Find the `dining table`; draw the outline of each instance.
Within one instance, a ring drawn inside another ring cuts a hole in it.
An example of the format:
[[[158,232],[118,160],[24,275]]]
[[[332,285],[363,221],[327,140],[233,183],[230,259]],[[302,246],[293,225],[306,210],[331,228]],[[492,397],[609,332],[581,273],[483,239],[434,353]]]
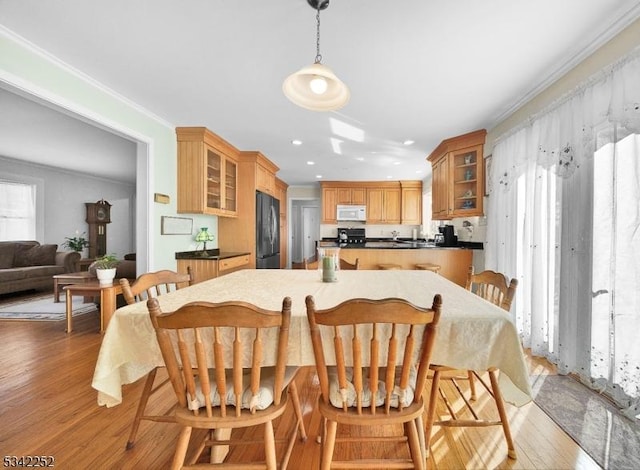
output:
[[[291,297],[292,306],[287,365],[314,366],[315,362],[306,312],[305,298],[309,295],[313,296],[317,309],[326,309],[353,298],[381,299],[386,298],[402,298],[420,307],[431,307],[436,293],[442,296],[441,314],[432,355],[432,363],[449,366],[453,368],[481,371],[494,367],[500,370],[499,383],[505,401],[520,407],[532,400],[528,369],[517,330],[509,313],[432,271],[412,270],[351,270],[338,271],[336,282],[323,282],[321,272],[316,270],[245,269],[199,283],[158,297],[162,311],[172,311],[189,302],[203,301],[216,303],[226,301],[244,301],[268,310],[281,310],[284,297]],[[117,309],[104,334],[93,377],[92,386],[97,392],[98,405],[110,407],[121,404],[123,385],[135,382],[157,367],[164,365],[145,301]],[[265,354],[265,361],[275,361],[275,357]]]

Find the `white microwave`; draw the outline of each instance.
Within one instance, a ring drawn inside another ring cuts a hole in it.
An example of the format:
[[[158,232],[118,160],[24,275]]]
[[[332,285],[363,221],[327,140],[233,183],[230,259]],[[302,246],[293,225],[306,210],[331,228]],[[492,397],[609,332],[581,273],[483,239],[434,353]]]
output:
[[[366,222],[366,206],[358,205],[337,205],[337,221],[357,221]]]

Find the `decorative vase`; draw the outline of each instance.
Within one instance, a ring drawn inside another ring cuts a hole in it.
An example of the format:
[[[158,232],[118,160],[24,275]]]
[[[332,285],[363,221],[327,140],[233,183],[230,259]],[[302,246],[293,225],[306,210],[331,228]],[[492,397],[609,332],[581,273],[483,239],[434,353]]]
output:
[[[101,286],[108,286],[113,285],[113,281],[115,277],[116,273],[116,268],[111,268],[109,269],[96,269],[96,275],[98,279]]]

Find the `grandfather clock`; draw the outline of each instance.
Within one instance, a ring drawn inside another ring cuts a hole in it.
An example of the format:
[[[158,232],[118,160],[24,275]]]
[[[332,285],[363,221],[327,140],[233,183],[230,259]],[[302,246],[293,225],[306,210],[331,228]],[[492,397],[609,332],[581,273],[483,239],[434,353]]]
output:
[[[86,207],[86,221],[89,227],[89,258],[93,259],[102,256],[106,254],[106,224],[110,223],[110,210],[111,204],[103,199],[95,203],[85,203]]]

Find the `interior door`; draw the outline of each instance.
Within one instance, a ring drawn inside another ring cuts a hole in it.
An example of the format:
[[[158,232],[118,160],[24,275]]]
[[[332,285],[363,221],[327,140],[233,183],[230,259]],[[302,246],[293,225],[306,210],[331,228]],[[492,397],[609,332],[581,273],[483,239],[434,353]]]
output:
[[[302,226],[303,230],[302,239],[302,259],[308,259],[316,256],[316,240],[319,240],[319,228],[320,226],[319,207],[302,207]]]

